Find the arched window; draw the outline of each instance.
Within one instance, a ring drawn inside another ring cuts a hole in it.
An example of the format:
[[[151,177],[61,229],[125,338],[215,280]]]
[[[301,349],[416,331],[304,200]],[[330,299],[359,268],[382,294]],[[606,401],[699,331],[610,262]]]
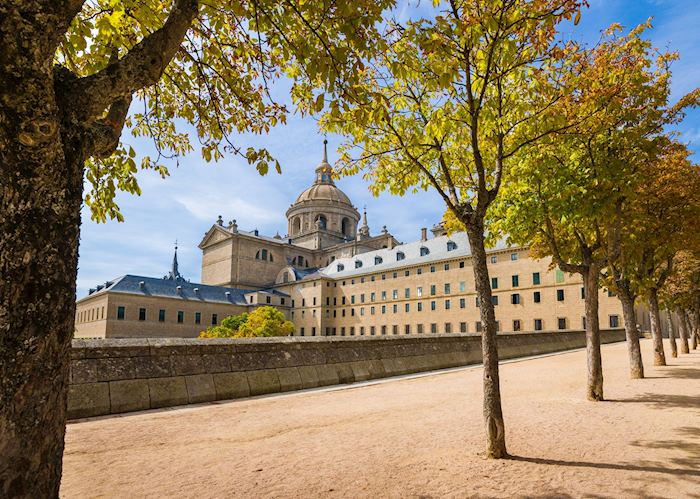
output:
[[[448,241],[447,244],[447,251],[452,251],[457,249],[457,244],[453,241]]]
[[[330,258],[330,262],[333,262],[335,260],[335,256],[331,256]]]
[[[300,217],[296,217],[293,221],[292,226],[292,230],[294,235],[299,234],[301,231],[301,219]]]
[[[350,236],[351,235],[350,220],[346,217],[342,219],[341,226],[341,230],[342,234],[346,236]]]
[[[396,254],[396,260],[398,261],[403,260],[405,259],[405,255],[402,251],[398,251]]]
[[[258,250],[255,255],[255,259],[260,259],[260,250]]]
[[[262,249],[261,254],[261,259],[266,260],[267,260],[268,254],[267,249]]]
[[[430,252],[428,248],[423,246],[423,247],[420,248],[420,256],[425,256],[429,254]]]
[[[362,261],[358,260],[356,260],[355,262],[355,266],[356,270],[357,268],[361,268],[362,266]]]
[[[337,271],[339,272],[344,270],[344,265],[339,263],[337,266]]]
[[[270,251],[269,256],[269,261],[272,262],[274,261],[273,256],[273,255]]]
[[[318,223],[318,227],[323,230],[326,230],[327,226],[327,220],[325,216],[326,215],[321,214],[315,219]]]
[[[283,283],[288,283],[289,281],[289,274],[286,270],[283,276]]]
[[[383,263],[383,261],[382,257],[378,256],[375,256],[374,262],[376,266],[377,265]]]

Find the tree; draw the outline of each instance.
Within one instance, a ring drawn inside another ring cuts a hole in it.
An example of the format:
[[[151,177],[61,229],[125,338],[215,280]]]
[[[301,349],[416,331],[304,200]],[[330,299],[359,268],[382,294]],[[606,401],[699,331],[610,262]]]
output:
[[[256,309],[248,315],[248,320],[241,325],[235,337],[239,338],[252,337],[288,336],[294,333],[295,328],[293,323],[285,319],[284,314],[275,308],[270,306],[263,306]]]
[[[484,403],[483,409],[487,438],[487,457],[500,458],[507,456],[504,421],[501,406],[495,321],[485,249],[487,211],[496,198],[513,159],[524,146],[535,143],[558,128],[557,119],[548,112],[561,95],[552,80],[560,70],[568,48],[554,44],[557,23],[578,16],[581,2],[574,0],[453,0],[445,3],[433,19],[401,24],[392,21],[387,28],[386,43],[381,45],[360,76],[360,80],[341,100],[332,102],[321,123],[326,130],[340,133],[350,138],[341,148],[339,167],[342,174],[354,174],[363,171],[375,195],[384,190],[401,195],[410,190],[432,188],[442,197],[449,212],[468,233],[476,289],[481,305]]]
[[[199,338],[229,338],[234,337],[238,332],[240,327],[247,322],[249,314],[245,312],[235,316],[229,316],[223,319],[220,325],[210,327],[200,333]]]
[[[693,349],[697,348],[698,332],[697,324],[693,319],[697,317],[697,312],[700,308],[700,259],[697,254],[700,243],[697,232],[691,229],[685,236],[680,238],[684,240],[687,248],[677,253],[674,259],[673,271],[667,280],[662,291],[662,298],[665,304],[677,312],[679,320],[679,332],[681,343],[681,353],[689,353],[688,340],[689,338]],[[693,169],[683,180],[683,184],[689,183],[687,190],[695,195],[700,187],[697,180],[699,175],[697,169]],[[694,200],[696,211],[700,201]],[[691,218],[689,225],[694,224]]]
[[[217,160],[226,152],[242,154],[263,174],[272,160],[267,151],[240,148],[228,140],[230,132],[264,132],[277,123],[283,123],[288,110],[272,99],[268,84],[285,74],[295,80],[291,93],[301,112],[321,109],[324,99],[316,87],[331,95],[341,94],[363,67],[362,59],[378,37],[374,27],[391,0],[280,2],[269,0],[213,1],[184,0],[6,0],[0,3],[0,153],[0,456],[0,496],[56,497],[59,489],[65,424],[69,350],[74,321],[77,257],[84,179],[93,187],[85,197],[95,219],[121,218],[113,196],[118,189],[138,193],[134,173],[138,170],[131,147],[119,141],[125,126],[134,134],[153,138],[160,157],[143,159],[140,166],[167,173],[158,159],[178,155],[194,148],[187,133],[177,128],[185,122],[196,129],[203,158]],[[132,98],[140,101],[129,115]]]
[[[667,141],[663,126],[679,113],[675,107],[668,109],[669,81],[668,62],[675,56],[664,53],[655,58],[651,44],[640,36],[649,25],[645,23],[623,36],[619,25],[610,26],[597,46],[581,51],[566,86],[571,90],[570,97],[557,102],[558,112],[574,125],[523,152],[498,207],[498,229],[520,244],[529,244],[534,256],[549,257],[562,271],[581,275],[584,284],[587,357],[587,399],[596,401],[604,398],[598,310],[598,299],[601,271],[619,258],[622,216],[633,197],[635,184],[641,180],[637,173],[641,164],[654,158],[659,145]],[[630,334],[630,344],[637,344],[636,335]]]

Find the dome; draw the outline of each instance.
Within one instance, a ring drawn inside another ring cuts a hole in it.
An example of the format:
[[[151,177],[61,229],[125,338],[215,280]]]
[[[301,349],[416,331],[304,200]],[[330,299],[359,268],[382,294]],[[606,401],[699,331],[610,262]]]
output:
[[[303,191],[298,197],[295,203],[310,201],[328,201],[346,204],[352,206],[352,204],[348,196],[333,184],[327,183],[318,183],[320,184],[315,184]]]

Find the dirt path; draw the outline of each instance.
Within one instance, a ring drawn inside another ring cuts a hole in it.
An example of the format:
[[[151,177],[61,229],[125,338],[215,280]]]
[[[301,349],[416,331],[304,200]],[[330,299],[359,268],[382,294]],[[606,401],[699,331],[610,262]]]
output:
[[[700,497],[700,350],[668,361],[673,365],[653,369],[650,339],[642,345],[648,380],[628,380],[625,344],[603,346],[606,402],[594,403],[584,400],[585,354],[580,351],[502,365],[501,375],[508,448],[514,459],[493,461],[482,459],[481,372],[479,368],[334,391],[318,391],[102,419],[72,424],[68,427],[61,497],[94,497],[456,497]]]

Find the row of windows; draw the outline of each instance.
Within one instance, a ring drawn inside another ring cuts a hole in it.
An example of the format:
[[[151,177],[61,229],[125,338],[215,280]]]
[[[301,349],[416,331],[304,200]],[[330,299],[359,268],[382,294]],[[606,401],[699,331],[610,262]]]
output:
[[[126,306],[117,306],[117,320],[124,320],[126,313]],[[138,321],[147,321],[147,308],[139,308],[138,317]],[[183,311],[177,311],[176,315],[177,319],[177,323],[183,324],[186,320],[186,313]],[[193,315],[193,324],[202,324],[202,312],[195,312]],[[158,322],[166,322],[166,309],[158,309]],[[211,325],[218,325],[218,314],[211,314]]]
[[[372,336],[378,333],[381,335],[394,334],[399,334],[399,325],[383,325],[379,326],[359,326],[356,330],[355,326],[335,328],[337,327],[326,327],[326,336],[334,336],[339,333],[342,336],[348,335],[353,336],[356,334],[363,335],[367,332]],[[415,331],[410,323],[403,325],[403,334],[410,334],[413,332],[420,334],[425,332],[424,324],[415,324]],[[561,330],[565,330],[569,329],[568,318],[561,317],[557,319],[557,329]],[[532,327],[534,331],[543,331],[545,323],[543,319],[534,319],[532,323]],[[620,323],[618,315],[609,315],[609,328],[618,328]],[[512,331],[517,332],[522,331],[522,320],[517,319],[512,321]],[[453,324],[449,322],[444,322],[442,332],[447,334],[452,333],[452,329]],[[468,322],[459,322],[459,333],[468,333]],[[429,333],[438,334],[438,323],[429,323]],[[482,324],[480,320],[475,323],[475,332],[482,332]],[[496,330],[500,332],[500,321],[496,321]],[[585,317],[582,317],[582,329],[585,329]],[[316,327],[312,328],[312,335],[316,336]],[[300,328],[300,334],[304,336],[304,328]]]
[[[88,309],[77,313],[77,322],[81,323],[104,319],[105,310],[105,306]]]
[[[396,261],[403,261],[406,257],[405,253],[401,251],[397,251],[395,255]],[[452,251],[457,249],[457,244],[452,241],[447,241],[447,251]],[[430,252],[429,248],[425,247],[420,247],[420,256],[427,256]],[[381,256],[375,256],[374,261],[374,265],[382,264],[384,261]],[[354,268],[357,269],[363,266],[363,261],[358,259],[354,261]],[[336,267],[338,272],[345,270],[345,265],[339,262]],[[464,268],[464,262],[460,262],[460,268]],[[445,270],[449,270],[449,264],[446,264]],[[421,274],[421,269],[419,269],[417,273]],[[434,271],[434,266],[430,268]],[[396,273],[394,273],[394,277],[396,277]]]

